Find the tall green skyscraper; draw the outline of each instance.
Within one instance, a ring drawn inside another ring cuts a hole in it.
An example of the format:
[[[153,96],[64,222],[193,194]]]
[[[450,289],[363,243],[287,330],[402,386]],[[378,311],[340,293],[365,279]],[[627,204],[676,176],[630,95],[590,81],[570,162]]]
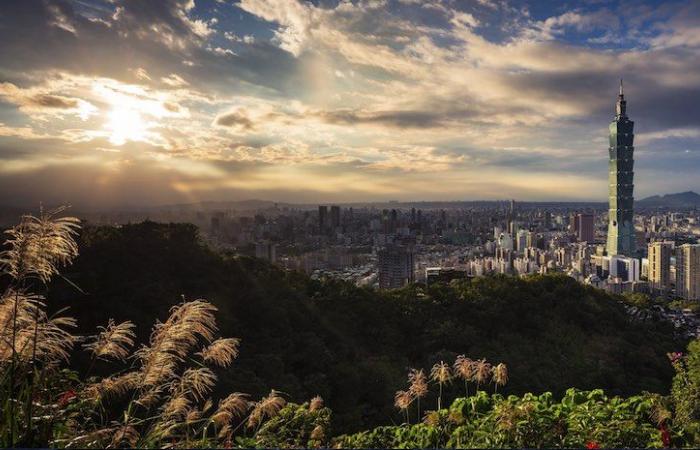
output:
[[[609,127],[609,137],[610,141],[609,154],[609,218],[607,244],[607,251],[609,255],[621,255],[632,256],[635,252],[635,243],[636,239],[633,218],[633,182],[634,122],[627,117],[626,110],[626,102],[624,98],[622,80],[620,80],[620,90],[616,106],[616,115]]]

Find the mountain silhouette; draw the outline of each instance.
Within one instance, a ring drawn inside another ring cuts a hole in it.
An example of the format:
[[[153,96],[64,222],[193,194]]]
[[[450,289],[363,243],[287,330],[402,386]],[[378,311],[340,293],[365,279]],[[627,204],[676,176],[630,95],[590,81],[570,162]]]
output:
[[[692,191],[687,191],[685,192],[668,194],[661,196],[657,195],[645,198],[637,202],[637,206],[646,207],[696,207],[700,206],[700,195]]]

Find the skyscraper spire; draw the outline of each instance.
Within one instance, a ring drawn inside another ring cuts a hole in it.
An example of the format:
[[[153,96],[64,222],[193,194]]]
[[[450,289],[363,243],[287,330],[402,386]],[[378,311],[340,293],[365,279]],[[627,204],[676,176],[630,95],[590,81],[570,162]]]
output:
[[[634,223],[633,198],[634,180],[634,162],[633,158],[634,124],[626,115],[626,102],[624,98],[622,80],[620,80],[620,92],[617,100],[616,115],[609,127],[609,216],[607,246],[608,255],[617,255],[634,256],[635,252],[636,234]]]
[[[620,81],[620,85],[619,94],[616,105],[616,117],[626,117],[626,102],[624,98],[623,87],[623,81],[621,77]]]

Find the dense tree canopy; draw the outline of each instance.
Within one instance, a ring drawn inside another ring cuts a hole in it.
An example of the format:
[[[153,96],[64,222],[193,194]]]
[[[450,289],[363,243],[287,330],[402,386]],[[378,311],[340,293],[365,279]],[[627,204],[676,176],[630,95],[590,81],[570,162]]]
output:
[[[683,349],[686,343],[675,340],[669,324],[631,322],[618,299],[559,274],[526,278],[487,277],[450,285],[412,286],[399,290],[382,292],[335,280],[315,281],[300,273],[286,272],[261,260],[213,252],[201,242],[193,225],[144,223],[119,227],[86,227],[80,239],[80,257],[49,289],[49,305],[70,306],[70,313],[78,319],[80,333],[89,333],[109,319],[134,321],[140,340],[147,340],[154,318],[166,317],[170,307],[186,299],[206,298],[218,307],[222,335],[241,337],[240,358],[219,377],[221,394],[237,389],[259,397],[274,387],[298,403],[320,394],[333,411],[333,432],[352,432],[401,419],[390,403],[395,391],[405,384],[408,367],[428,368],[438,360],[452,362],[458,354],[506,363],[512,376],[503,394],[551,391],[560,398],[568,388],[590,389],[601,388],[611,395],[630,395],[645,391],[668,393],[673,372],[665,353]],[[463,385],[446,385],[446,396],[463,394]]]

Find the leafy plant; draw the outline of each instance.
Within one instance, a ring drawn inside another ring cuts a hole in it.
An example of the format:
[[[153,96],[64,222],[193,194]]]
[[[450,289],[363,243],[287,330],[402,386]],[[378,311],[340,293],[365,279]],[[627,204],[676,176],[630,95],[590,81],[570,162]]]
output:
[[[333,441],[337,448],[365,447],[370,448],[388,447],[399,448],[539,448],[543,447],[558,448],[584,447],[593,442],[602,447],[610,448],[637,447],[664,447],[663,432],[654,421],[653,413],[655,398],[651,393],[628,398],[608,397],[601,390],[585,391],[570,389],[561,401],[555,402],[550,392],[540,395],[527,394],[521,397],[513,396],[504,397],[498,394],[489,395],[482,390],[472,397],[456,399],[449,408],[431,413],[424,424],[393,427],[382,427],[351,435],[340,436]]]
[[[278,414],[263,425],[255,437],[256,446],[266,448],[314,448],[324,446],[331,436],[330,424],[331,418],[331,410],[323,406],[323,401],[319,397],[301,405],[289,404],[280,410]]]
[[[686,353],[675,352],[667,354],[675,370],[676,374],[673,380],[671,398],[675,413],[674,422],[679,424],[684,430],[687,438],[693,445],[700,445],[700,340],[695,340],[688,345]]]

